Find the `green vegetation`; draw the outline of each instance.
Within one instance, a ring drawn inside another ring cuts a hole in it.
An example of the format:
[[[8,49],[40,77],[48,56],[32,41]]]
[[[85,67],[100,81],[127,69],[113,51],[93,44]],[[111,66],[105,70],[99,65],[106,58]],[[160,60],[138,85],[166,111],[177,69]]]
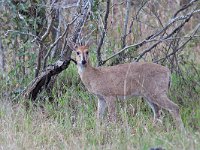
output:
[[[188,87],[191,86],[191,79],[195,79],[195,74],[187,78],[184,82],[180,77],[173,73],[170,96],[181,108],[181,114],[188,134],[182,134],[176,129],[169,113],[163,110],[163,124],[153,125],[153,114],[147,104],[140,98],[135,98],[128,101],[120,101],[117,103],[118,107],[118,123],[109,125],[106,119],[101,125],[96,119],[96,97],[88,93],[80,81],[76,70],[76,66],[71,64],[67,70],[60,74],[59,79],[56,83],[53,92],[53,97],[56,102],[52,104],[47,101],[45,102],[39,102],[31,106],[29,110],[26,110],[23,104],[23,100],[13,103],[4,97],[1,98],[0,105],[0,144],[2,149],[79,149],[148,149],[152,147],[161,147],[165,149],[197,149],[200,145],[200,101],[198,98],[199,93],[198,88],[190,97],[188,94]],[[17,84],[12,79],[13,83],[5,80],[1,80],[0,88],[8,89],[14,85],[11,84]],[[43,92],[39,97],[43,99],[48,99]]]

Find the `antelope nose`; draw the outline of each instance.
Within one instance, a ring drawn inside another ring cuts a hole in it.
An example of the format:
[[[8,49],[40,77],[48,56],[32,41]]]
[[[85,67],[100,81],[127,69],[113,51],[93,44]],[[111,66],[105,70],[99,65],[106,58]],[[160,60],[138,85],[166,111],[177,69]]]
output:
[[[86,60],[82,60],[82,64],[85,65],[86,64]]]

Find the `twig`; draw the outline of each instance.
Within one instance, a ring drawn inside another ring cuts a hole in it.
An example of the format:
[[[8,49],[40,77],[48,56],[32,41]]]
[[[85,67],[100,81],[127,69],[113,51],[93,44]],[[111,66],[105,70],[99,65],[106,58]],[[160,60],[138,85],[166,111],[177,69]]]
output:
[[[134,47],[139,47],[148,42],[148,40],[142,40],[144,41],[131,45],[127,46],[120,50],[116,53],[106,59],[102,61],[102,65],[106,63],[107,61],[116,56],[128,49]]]
[[[142,9],[146,4],[148,1],[143,2],[145,1],[143,0],[142,3],[141,7],[139,8],[135,16],[136,17],[133,17],[130,25],[128,34],[132,33],[131,32],[132,27],[133,25],[133,21],[136,20],[134,19],[139,20],[138,17],[139,14]]]
[[[40,39],[42,43],[43,42],[49,34],[53,24],[53,18],[51,18],[50,23],[49,23],[46,31]]]
[[[31,33],[28,33],[16,30],[7,30],[7,33],[6,31],[5,36],[9,36],[7,35],[11,32],[20,34],[25,35],[31,36],[35,38],[39,38],[39,37]]]
[[[195,37],[198,37],[196,36],[195,35],[199,29],[200,27],[200,22],[195,28],[195,29],[192,34],[192,35],[185,38],[190,38],[186,41],[174,51],[163,58],[162,58],[158,60],[154,61],[156,63],[162,60],[164,60],[168,58],[176,53],[186,45],[189,41]]]
[[[46,55],[45,54],[43,68],[45,68],[46,67],[47,59],[51,51],[54,47],[66,34],[68,30],[70,25],[73,24],[80,15],[75,18],[69,23],[68,23],[64,32],[60,37],[59,35],[59,38],[54,41],[55,42],[51,44],[49,50]]]
[[[116,53],[106,59],[102,61],[102,64],[105,64],[107,61],[123,52],[129,48],[134,47],[140,47],[149,42],[155,41],[155,39],[154,38],[160,35],[164,32],[172,25],[177,21],[184,20],[184,24],[181,24],[181,26],[183,25],[188,21],[190,20],[188,19],[192,17],[192,15],[193,15],[200,12],[200,8],[199,10],[195,10],[190,13],[188,13],[188,14],[184,16],[180,16],[175,18],[170,19],[170,20],[165,27],[156,32],[152,34],[142,41],[132,45],[128,46],[127,46],[124,48],[120,50]],[[146,52],[148,52],[164,40],[167,40],[170,36],[176,32],[178,31],[175,31],[181,28],[180,26],[173,31],[175,32],[170,32],[172,33],[164,38],[160,39],[159,40],[159,41],[154,45],[148,49],[147,49],[141,54],[140,54],[136,60],[139,61],[137,60],[142,59],[139,57],[143,56]],[[184,10],[183,8],[182,10]]]
[[[58,2],[53,5],[54,8],[58,9],[59,8],[68,9],[76,7],[78,7],[80,3],[80,0],[78,0],[78,2],[71,4],[65,5],[64,4],[63,5],[64,1],[62,2]]]
[[[122,41],[121,48],[124,48],[126,45],[126,41],[127,31],[128,21],[130,9],[131,7],[130,8],[131,4],[131,0],[127,0],[126,3],[126,12],[124,20],[123,34],[121,38]]]
[[[99,43],[97,49],[97,56],[98,66],[101,66],[102,64],[101,51],[101,47],[102,47],[106,32],[107,28],[107,22],[109,14],[110,2],[110,0],[107,0],[106,11],[104,19],[104,29]]]
[[[53,19],[54,18],[50,17],[50,22],[48,24],[47,30],[46,31],[39,40],[39,38],[36,38],[39,43],[39,50],[37,58],[37,64],[35,70],[35,76],[36,78],[39,74],[41,66],[41,58],[42,52],[44,48],[44,44],[43,43],[49,34],[51,29],[53,25]]]
[[[199,1],[197,0],[192,0],[187,4],[185,5],[174,14],[174,18],[182,11],[186,9],[192,5],[194,4],[192,3]]]
[[[189,21],[189,20],[192,16],[192,13],[187,19],[176,28],[169,34],[165,37],[162,39],[166,39],[170,37],[174,34],[178,32],[185,24],[185,23]],[[158,41],[158,42],[154,44],[154,45],[149,48],[145,50],[139,55],[135,61],[138,62],[145,54],[149,52],[159,44],[163,41]]]

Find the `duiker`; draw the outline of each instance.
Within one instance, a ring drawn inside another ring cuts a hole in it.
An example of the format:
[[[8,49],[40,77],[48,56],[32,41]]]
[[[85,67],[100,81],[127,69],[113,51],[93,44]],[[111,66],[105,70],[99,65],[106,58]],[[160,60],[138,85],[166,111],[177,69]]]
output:
[[[97,118],[103,118],[104,112],[107,106],[108,108],[108,114],[111,121],[116,121],[116,112],[115,103],[117,98],[124,98],[132,96],[140,96],[144,97],[152,109],[154,114],[154,122],[159,118],[159,112],[160,108],[164,108],[170,112],[178,128],[184,131],[184,127],[179,112],[179,107],[169,99],[167,95],[170,79],[170,73],[169,69],[163,66],[157,64],[146,62],[137,62],[122,64],[114,66],[106,67],[98,67],[96,68],[91,66],[89,60],[89,52],[87,46],[81,46],[74,48],[76,53],[76,59],[78,71],[81,79],[88,91],[94,94],[98,97],[98,107]]]

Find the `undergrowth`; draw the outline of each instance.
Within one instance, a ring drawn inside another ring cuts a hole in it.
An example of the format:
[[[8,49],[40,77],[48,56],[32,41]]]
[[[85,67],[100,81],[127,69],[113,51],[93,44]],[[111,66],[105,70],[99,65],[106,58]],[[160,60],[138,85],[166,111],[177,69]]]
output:
[[[1,80],[0,86],[2,93],[1,92],[0,109],[0,149],[140,149],[147,150],[151,148],[156,148],[160,147],[164,149],[198,149],[200,146],[200,100],[199,98],[200,92],[198,75],[187,69],[182,72],[183,76],[175,73],[172,74],[172,82],[169,94],[170,99],[171,99],[180,106],[181,115],[187,132],[184,134],[180,133],[175,127],[174,123],[168,111],[162,110],[163,123],[156,125],[152,124],[153,118],[153,114],[147,103],[140,97],[133,98],[126,101],[117,101],[118,122],[116,124],[108,123],[107,118],[101,123],[96,119],[97,103],[97,98],[94,96],[88,93],[78,76],[75,65],[71,65],[68,69],[59,75],[54,87],[52,94],[54,100],[54,104],[46,101],[35,103],[30,102],[30,107],[27,111],[23,105],[24,100],[18,98],[18,102],[12,102],[12,98],[16,96],[16,85],[9,80]],[[48,99],[44,92],[39,95],[40,99]],[[29,82],[21,84],[25,85]],[[13,88],[13,91],[8,91]]]

